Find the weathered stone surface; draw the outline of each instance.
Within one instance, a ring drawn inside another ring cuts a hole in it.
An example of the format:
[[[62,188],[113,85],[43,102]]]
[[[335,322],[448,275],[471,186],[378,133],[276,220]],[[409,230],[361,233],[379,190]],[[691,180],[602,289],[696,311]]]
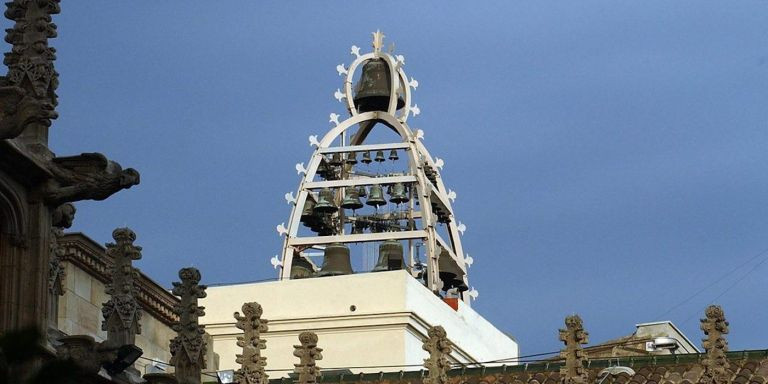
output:
[[[317,361],[322,359],[322,349],[317,347],[318,338],[316,334],[312,332],[306,331],[299,334],[300,345],[294,345],[294,356],[299,357],[299,364],[294,364],[295,368],[294,371],[298,376],[297,384],[312,384],[317,383],[320,372],[320,368],[316,364]]]
[[[588,379],[584,364],[585,359],[581,344],[588,344],[588,333],[584,331],[582,319],[577,315],[567,316],[565,320],[566,329],[559,330],[559,339],[565,343],[565,347],[561,352],[561,357],[565,359],[564,365],[560,368],[561,382],[564,384],[583,384],[587,383]]]
[[[260,318],[263,311],[261,305],[255,302],[249,302],[242,305],[243,316],[238,312],[234,312],[234,316],[237,321],[236,326],[243,331],[243,335],[238,337],[237,345],[243,348],[242,354],[236,355],[236,362],[241,365],[241,368],[235,371],[235,379],[238,384],[264,384],[268,382],[268,376],[265,371],[266,363],[266,357],[261,357],[261,350],[266,348],[266,341],[261,338],[261,333],[268,330],[267,320]]]
[[[45,198],[47,204],[53,205],[82,200],[103,200],[123,189],[127,189],[140,183],[140,174],[135,170],[131,168],[123,170],[119,163],[107,159],[104,155],[97,153],[85,153],[76,156],[60,157],[53,158],[49,165],[50,170],[59,185],[50,185]]]
[[[429,328],[428,333],[428,338],[424,340],[422,348],[429,353],[429,357],[424,360],[425,367],[428,371],[428,376],[424,378],[424,384],[444,384],[448,381],[447,372],[451,367],[448,357],[452,351],[452,345],[447,336],[446,332],[442,326],[434,326]]]
[[[138,270],[132,267],[132,261],[141,259],[141,247],[133,244],[136,238],[135,233],[128,228],[117,228],[111,233],[116,243],[106,243],[106,252],[114,262],[110,270],[111,276],[111,282],[107,283],[105,291],[110,297],[108,301],[103,304],[102,311],[104,318],[101,328],[107,332],[107,340],[114,345],[135,344],[135,335],[141,332],[140,323],[141,313],[137,297],[140,288],[138,283],[139,277]]]
[[[179,276],[182,282],[173,282],[172,294],[180,297],[180,303],[175,309],[180,321],[172,327],[177,332],[177,336],[170,342],[170,349],[172,356],[170,364],[174,366],[176,378],[180,384],[200,384],[202,370],[205,366],[205,360],[206,346],[203,337],[204,332],[203,327],[199,325],[199,317],[205,315],[203,306],[198,306],[198,299],[206,297],[205,286],[199,284],[201,277],[200,273],[197,269],[190,267],[179,270]]]
[[[705,384],[724,384],[728,382],[729,374],[728,369],[730,368],[726,355],[728,348],[727,340],[722,336],[729,332],[728,326],[729,324],[725,319],[724,312],[720,306],[715,305],[711,305],[706,308],[705,313],[706,317],[700,320],[702,325],[700,327],[706,336],[703,340],[703,345],[706,351],[706,356],[702,363],[705,369],[701,382]]]

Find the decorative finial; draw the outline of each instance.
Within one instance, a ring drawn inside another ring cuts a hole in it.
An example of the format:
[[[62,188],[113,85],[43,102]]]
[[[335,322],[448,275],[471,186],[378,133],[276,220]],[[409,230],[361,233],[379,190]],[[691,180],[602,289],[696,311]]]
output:
[[[711,305],[706,308],[705,313],[706,317],[701,320],[701,329],[707,337],[703,339],[703,346],[706,352],[706,356],[702,362],[705,368],[705,372],[700,383],[709,384],[724,384],[728,382],[729,377],[728,370],[729,364],[726,355],[728,348],[728,344],[723,335],[729,332],[728,326],[729,324],[725,319],[724,312],[720,306],[715,305]]]
[[[566,329],[559,329],[559,339],[565,343],[565,348],[560,352],[560,356],[565,359],[564,365],[560,367],[561,382],[564,384],[586,384],[588,379],[587,372],[583,365],[585,360],[584,353],[581,345],[588,343],[588,333],[584,331],[582,319],[577,315],[567,316],[565,320]]]
[[[103,315],[102,330],[107,331],[107,340],[115,346],[120,346],[130,344],[135,344],[135,335],[141,333],[140,323],[141,313],[137,298],[140,289],[138,283],[139,273],[137,269],[132,267],[132,261],[141,259],[141,252],[142,248],[133,244],[136,238],[136,234],[128,228],[118,228],[113,231],[112,236],[116,243],[106,243],[106,252],[115,262],[110,270],[111,282],[106,285],[106,293],[111,296],[108,301],[103,304],[102,311]]]
[[[293,354],[300,359],[299,364],[294,364],[295,368],[294,371],[298,376],[297,384],[312,384],[316,383],[321,369],[316,365],[316,361],[322,359],[322,349],[317,347],[318,337],[314,332],[304,331],[299,336],[300,345],[294,345],[295,350]]]
[[[205,366],[206,343],[203,338],[204,330],[199,324],[199,317],[205,316],[204,307],[198,305],[198,299],[206,297],[206,285],[199,285],[201,274],[196,268],[190,267],[179,270],[179,276],[182,282],[173,282],[172,294],[180,297],[180,303],[174,307],[174,311],[179,317],[179,321],[172,326],[173,330],[177,332],[177,336],[170,342],[171,359],[169,364],[175,367],[175,374],[179,384],[201,384],[201,371]]]
[[[383,40],[385,36],[381,31],[377,30],[376,32],[372,33],[373,37],[373,44],[374,52],[377,53],[381,52],[381,49],[383,45]]]
[[[261,357],[261,350],[266,348],[266,341],[261,338],[261,333],[268,331],[268,320],[261,319],[262,309],[261,305],[255,302],[249,302],[242,305],[243,316],[238,312],[234,313],[237,328],[243,330],[243,335],[237,337],[237,345],[243,348],[242,354],[236,354],[236,362],[241,365],[241,368],[235,371],[235,381],[239,384],[268,384],[268,376],[265,372],[266,362],[266,357]]]
[[[429,353],[429,358],[424,360],[424,364],[428,371],[428,376],[423,379],[423,384],[444,384],[448,381],[447,372],[450,368],[450,364],[448,357],[452,351],[452,343],[448,340],[446,332],[442,326],[434,326],[429,328],[428,333],[428,338],[424,340],[422,348]]]

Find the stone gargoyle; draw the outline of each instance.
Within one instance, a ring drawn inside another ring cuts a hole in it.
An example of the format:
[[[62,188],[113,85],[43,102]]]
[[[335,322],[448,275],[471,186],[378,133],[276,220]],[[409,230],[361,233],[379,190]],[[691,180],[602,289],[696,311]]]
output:
[[[84,200],[103,200],[123,189],[127,189],[140,183],[140,173],[132,168],[124,169],[116,162],[109,160],[103,155],[99,153],[84,153],[78,156],[60,157],[53,158],[49,164],[49,169],[54,176],[55,182],[51,184],[46,193],[45,200],[48,205],[55,206],[68,202]]]
[[[0,140],[14,138],[21,134],[26,127],[33,123],[38,123],[49,127],[52,119],[56,119],[57,114],[52,103],[38,99],[27,94],[24,89],[16,86],[7,85],[6,79],[0,76]]]

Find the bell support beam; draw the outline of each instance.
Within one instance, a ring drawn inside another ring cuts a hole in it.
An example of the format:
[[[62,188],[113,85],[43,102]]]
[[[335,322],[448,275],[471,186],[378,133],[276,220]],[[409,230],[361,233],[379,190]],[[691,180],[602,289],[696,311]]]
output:
[[[390,232],[385,232],[349,235],[322,236],[302,237],[292,238],[287,241],[289,246],[307,246],[336,243],[352,243],[371,242],[389,240],[422,239],[427,238],[427,232],[423,230],[410,230],[412,231]]]
[[[314,182],[308,182],[303,185],[305,189],[337,188],[354,186],[369,185],[391,184],[398,183],[415,183],[418,181],[416,177],[411,175],[407,175],[405,176],[373,177],[371,178],[361,178],[341,180],[322,181]]]
[[[361,145],[357,145],[338,147],[333,147],[325,148],[318,150],[318,153],[325,154],[355,152],[373,151],[380,150],[403,149],[407,150],[411,148],[410,143],[389,143],[387,144],[377,144]]]

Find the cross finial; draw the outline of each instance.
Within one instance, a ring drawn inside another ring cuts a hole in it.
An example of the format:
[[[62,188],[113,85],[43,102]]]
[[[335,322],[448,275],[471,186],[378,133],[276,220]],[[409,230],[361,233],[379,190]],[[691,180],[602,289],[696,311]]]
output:
[[[373,46],[375,53],[379,53],[380,52],[383,45],[383,40],[385,36],[380,30],[376,30],[378,31],[372,33],[373,37]]]

